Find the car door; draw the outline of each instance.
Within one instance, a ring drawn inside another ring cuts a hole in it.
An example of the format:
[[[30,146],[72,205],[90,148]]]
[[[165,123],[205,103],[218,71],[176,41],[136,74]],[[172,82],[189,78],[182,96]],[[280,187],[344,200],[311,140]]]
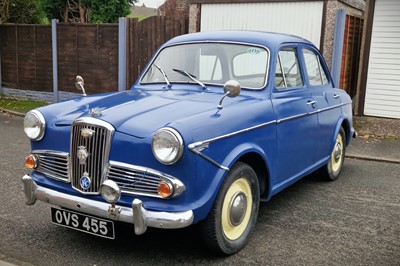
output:
[[[298,45],[291,45],[280,49],[275,62],[275,85],[271,96],[273,107],[276,113],[277,121],[277,180],[275,180],[273,189],[279,191],[302,176],[316,161],[315,151],[317,144],[316,138],[318,135],[318,119],[316,109],[315,101],[310,90],[305,86],[303,73],[298,57]]]
[[[316,102],[315,105],[318,110],[319,133],[317,137],[319,140],[318,148],[316,148],[316,152],[317,160],[322,160],[330,155],[337,123],[337,120],[340,116],[341,109],[340,108],[341,101],[338,89],[333,89],[333,84],[324,64],[323,63],[323,59],[319,53],[313,47],[304,45],[302,48],[302,53],[306,77],[305,81],[311,92],[313,97]]]

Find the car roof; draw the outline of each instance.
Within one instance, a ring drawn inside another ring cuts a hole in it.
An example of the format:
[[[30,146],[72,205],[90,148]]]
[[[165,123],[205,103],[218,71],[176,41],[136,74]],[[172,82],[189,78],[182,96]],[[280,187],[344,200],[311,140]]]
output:
[[[303,38],[297,36],[286,34],[269,32],[257,31],[210,31],[206,32],[200,32],[182,35],[176,37],[168,41],[165,45],[170,45],[189,42],[212,42],[216,41],[237,42],[250,43],[265,46],[271,48],[279,47],[282,43],[305,43],[313,45],[311,42]]]

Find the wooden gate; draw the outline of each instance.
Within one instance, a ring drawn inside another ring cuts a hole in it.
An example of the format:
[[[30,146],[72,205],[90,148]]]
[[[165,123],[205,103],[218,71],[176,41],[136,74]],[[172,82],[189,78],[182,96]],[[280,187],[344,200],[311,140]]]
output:
[[[342,64],[340,78],[340,82],[339,87],[343,89],[353,98],[356,94],[359,63],[361,44],[362,33],[363,27],[363,19],[361,18],[349,15],[346,15],[345,23],[344,38],[342,57]]]

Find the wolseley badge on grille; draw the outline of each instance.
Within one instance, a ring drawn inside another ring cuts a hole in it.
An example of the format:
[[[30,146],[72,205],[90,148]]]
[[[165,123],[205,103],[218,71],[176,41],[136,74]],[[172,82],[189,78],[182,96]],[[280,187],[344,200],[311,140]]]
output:
[[[80,164],[85,164],[86,162],[87,157],[88,159],[89,153],[87,151],[85,146],[79,146],[78,148],[77,155]]]
[[[80,185],[82,189],[89,189],[91,184],[91,178],[90,180],[89,176],[87,172],[84,172],[84,173],[80,180]]]

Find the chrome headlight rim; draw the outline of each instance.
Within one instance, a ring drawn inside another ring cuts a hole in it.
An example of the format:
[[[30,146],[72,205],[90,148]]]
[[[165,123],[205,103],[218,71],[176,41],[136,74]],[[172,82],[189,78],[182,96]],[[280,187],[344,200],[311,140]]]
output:
[[[46,123],[44,117],[39,111],[35,110],[31,110],[25,115],[24,122],[24,131],[28,138],[35,141],[38,141],[42,139],[44,135],[45,131]],[[31,136],[27,133],[26,128],[25,122],[28,116],[34,116],[38,123],[39,131],[38,133],[33,136],[31,134]]]
[[[184,146],[183,143],[183,139],[179,132],[176,130],[167,126],[156,131],[153,136],[152,143],[152,150],[153,154],[157,160],[161,163],[165,165],[171,165],[177,162],[181,157],[183,153]],[[174,140],[177,148],[172,157],[173,158],[170,158],[171,156],[166,157],[168,158],[163,158],[159,155],[155,149],[155,143],[157,139],[161,134],[169,134]]]
[[[103,182],[100,187],[100,193],[103,198],[108,202],[111,204],[116,204],[114,203],[118,202],[121,197],[121,190],[119,186],[114,181],[110,180],[107,180]]]

